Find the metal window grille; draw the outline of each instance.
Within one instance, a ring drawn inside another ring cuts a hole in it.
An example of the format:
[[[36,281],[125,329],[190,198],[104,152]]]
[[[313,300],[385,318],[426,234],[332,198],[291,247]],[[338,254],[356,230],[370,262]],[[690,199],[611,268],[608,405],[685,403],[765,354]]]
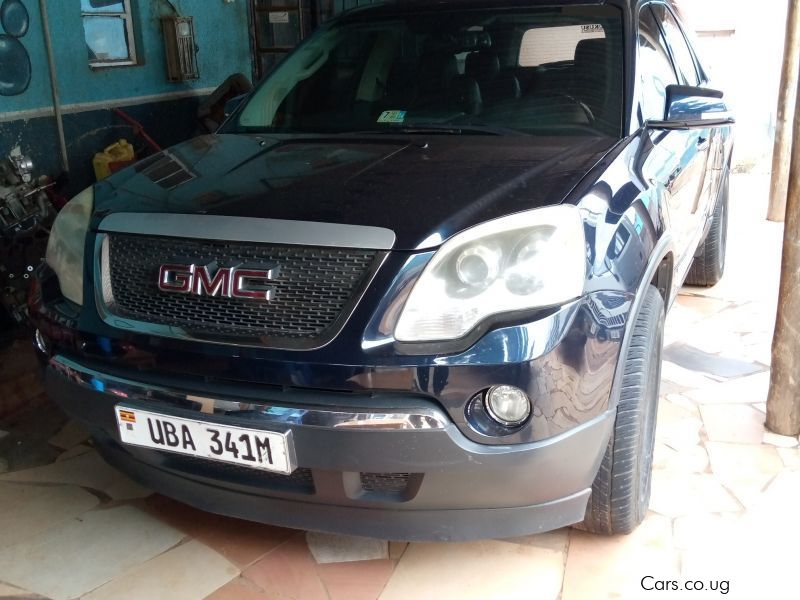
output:
[[[195,35],[192,17],[169,16],[161,19],[165,45],[168,81],[175,82],[200,79],[196,53]]]

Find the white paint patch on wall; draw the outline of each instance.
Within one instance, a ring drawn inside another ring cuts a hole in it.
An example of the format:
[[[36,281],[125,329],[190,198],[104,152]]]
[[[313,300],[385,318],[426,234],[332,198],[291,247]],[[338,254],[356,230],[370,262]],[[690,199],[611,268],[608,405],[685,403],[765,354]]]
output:
[[[735,162],[740,169],[766,172],[770,171],[785,33],[787,0],[762,0],[756,3],[745,0],[679,0],[679,4],[691,27],[697,31],[695,42],[712,79],[712,86],[722,89],[733,106],[737,116]]]

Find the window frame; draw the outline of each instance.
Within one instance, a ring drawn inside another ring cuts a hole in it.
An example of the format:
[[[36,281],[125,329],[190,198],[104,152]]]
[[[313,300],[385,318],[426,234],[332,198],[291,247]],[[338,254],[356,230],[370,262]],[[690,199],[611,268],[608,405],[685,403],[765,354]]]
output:
[[[136,66],[139,64],[137,55],[135,33],[133,25],[133,15],[132,0],[119,0],[123,5],[123,11],[99,11],[87,12],[81,9],[81,23],[84,28],[84,41],[86,44],[86,32],[83,20],[87,17],[114,17],[122,19],[126,36],[128,51],[128,58],[120,60],[93,59],[88,59],[88,64],[90,68],[97,69],[113,67]]]
[[[642,4],[639,9],[636,19],[636,33],[635,37],[636,51],[636,66],[634,71],[635,83],[638,89],[637,98],[639,106],[639,114],[641,115],[640,126],[643,126],[648,119],[644,114],[645,102],[641,71],[643,63],[642,59],[641,48],[642,13],[647,10],[651,16],[656,27],[663,42],[663,49],[672,71],[674,78],[675,84],[680,84],[681,78],[672,53],[672,49],[668,41],[661,25],[655,13],[651,10],[651,6],[656,5],[666,6],[666,3],[662,2],[656,0]],[[663,111],[666,112],[666,104]]]
[[[675,40],[676,44],[682,41],[688,53],[697,82],[697,87],[703,84],[704,76],[699,67],[693,47],[689,42],[682,25],[676,14],[672,10],[668,4],[663,2],[650,2],[647,6],[663,6],[665,10],[665,14],[671,18],[677,30],[680,40]],[[673,46],[672,40],[672,36],[668,34],[663,22],[653,13],[656,18],[656,22],[660,29],[680,83],[684,74],[679,64],[676,54],[676,50]],[[694,85],[687,81],[686,85]]]

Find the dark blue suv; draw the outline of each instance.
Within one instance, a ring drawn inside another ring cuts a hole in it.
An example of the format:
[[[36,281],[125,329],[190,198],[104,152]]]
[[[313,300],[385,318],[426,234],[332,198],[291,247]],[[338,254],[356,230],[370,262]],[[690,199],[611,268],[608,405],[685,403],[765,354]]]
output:
[[[606,534],[629,532],[642,521],[648,505],[665,312],[682,284],[714,285],[724,269],[732,119],[720,92],[713,89],[671,3],[659,1],[416,0],[380,4],[346,13],[326,24],[284,60],[231,114],[218,133],[188,141],[119,172],[75,197],[59,215],[30,300],[49,393],[64,410],[89,428],[98,449],[109,462],[155,490],[210,511],[292,527],[405,540],[516,536],[571,525]]]

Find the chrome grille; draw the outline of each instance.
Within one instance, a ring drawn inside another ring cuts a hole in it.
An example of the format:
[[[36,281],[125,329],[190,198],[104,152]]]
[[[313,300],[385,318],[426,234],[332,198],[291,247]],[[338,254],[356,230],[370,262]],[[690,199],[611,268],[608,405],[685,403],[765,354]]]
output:
[[[347,315],[380,259],[377,251],[320,247],[289,246],[155,237],[113,233],[108,235],[108,265],[102,265],[103,286],[111,288],[103,292],[108,310],[118,316],[147,323],[183,329],[195,335],[257,338],[268,344],[272,340],[318,340],[331,332]],[[163,293],[157,287],[159,266],[174,262],[192,264],[216,264],[222,267],[242,265],[278,264],[279,274],[269,285],[275,290],[272,299],[268,301]]]

